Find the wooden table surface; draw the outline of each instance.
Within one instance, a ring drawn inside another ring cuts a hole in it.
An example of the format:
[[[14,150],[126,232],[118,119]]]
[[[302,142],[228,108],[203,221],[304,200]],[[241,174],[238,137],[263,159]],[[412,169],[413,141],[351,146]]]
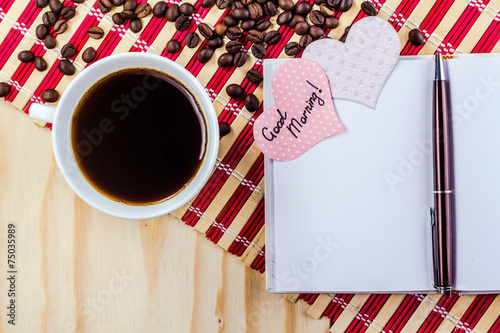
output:
[[[51,130],[36,126],[28,116],[1,100],[0,108],[0,332],[43,332],[58,333],[81,332],[298,332],[327,332],[329,327],[328,319],[313,319],[306,314],[305,302],[289,303],[280,295],[266,293],[264,281],[258,273],[246,267],[234,256],[229,254],[207,240],[195,230],[168,216],[150,220],[134,221],[113,218],[93,209],[77,197],[65,182],[57,167],[52,151]],[[8,250],[9,230],[15,234],[15,260],[8,263]],[[15,302],[15,326],[9,323],[9,305],[13,298]]]

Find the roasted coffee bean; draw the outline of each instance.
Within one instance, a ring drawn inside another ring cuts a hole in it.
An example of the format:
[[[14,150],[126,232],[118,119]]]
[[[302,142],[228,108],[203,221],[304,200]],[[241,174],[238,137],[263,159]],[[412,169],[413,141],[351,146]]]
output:
[[[70,6],[66,7],[64,7],[61,12],[61,17],[66,20],[70,20],[71,19],[75,16],[76,12],[75,8]]]
[[[251,19],[248,19],[241,22],[240,26],[243,31],[249,31],[255,28],[256,23],[255,20]]]
[[[285,25],[289,23],[292,19],[293,15],[291,11],[285,11],[278,15],[276,22],[280,25]]]
[[[263,46],[259,44],[253,44],[251,48],[251,51],[254,56],[259,59],[263,59],[267,54],[266,48]]]
[[[246,6],[254,2],[253,0],[241,0],[241,3]]]
[[[223,21],[226,26],[231,27],[236,26],[238,25],[238,21],[231,15],[227,15],[223,17]]]
[[[244,65],[246,63],[247,57],[247,53],[243,51],[242,51],[235,54],[233,59],[233,63],[236,67],[240,67]]]
[[[189,48],[194,48],[198,46],[200,39],[199,35],[195,32],[191,32],[187,34],[185,39],[186,45]]]
[[[207,63],[212,57],[214,53],[213,49],[209,48],[204,48],[198,52],[198,54],[197,58],[200,63]]]
[[[304,17],[300,15],[296,14],[294,14],[288,24],[288,26],[294,29],[298,23],[305,22],[306,22]]]
[[[224,36],[225,35],[228,28],[224,23],[219,23],[215,25],[214,30],[216,34],[220,36]]]
[[[248,6],[248,8],[249,12],[252,19],[257,20],[264,16],[264,12],[262,6],[258,3],[253,3]]]
[[[324,4],[322,3],[326,2],[326,0],[314,0],[314,2],[313,0],[314,4],[319,5]]]
[[[137,7],[137,2],[134,0],[126,0],[123,5],[123,10],[125,11],[127,11],[125,10],[134,12]]]
[[[46,60],[41,57],[35,57],[34,62],[35,69],[36,69],[41,72],[45,71],[46,70],[48,66]]]
[[[125,10],[121,12],[120,15],[124,20],[129,20],[134,18],[135,16],[134,12],[129,10]]]
[[[114,13],[112,17],[112,21],[117,25],[122,25],[127,21],[122,17],[121,13]]]
[[[322,36],[324,36],[324,31],[321,27],[315,26],[311,26],[309,29],[309,33],[313,39],[313,40],[317,40],[318,39]]]
[[[54,89],[45,89],[41,94],[41,98],[46,102],[51,103],[56,102],[59,98],[59,93]]]
[[[167,5],[164,1],[158,1],[153,8],[152,13],[153,11],[153,16],[157,18],[161,18],[165,16],[167,9],[168,6]]]
[[[88,33],[91,38],[96,39],[100,39],[104,36],[104,32],[103,29],[97,26],[93,26],[88,29]]]
[[[299,35],[303,35],[308,33],[309,29],[309,24],[306,22],[299,22],[295,27],[295,33]]]
[[[49,7],[52,12],[57,15],[58,14],[60,13],[63,7],[63,4],[58,0],[49,0]]]
[[[270,17],[272,17],[276,15],[277,11],[275,4],[273,2],[269,1],[269,2],[264,3],[262,7],[263,7],[264,15]]]
[[[330,17],[335,15],[335,10],[331,8],[327,5],[325,4],[321,4],[320,6],[320,10],[324,15],[326,17]]]
[[[235,54],[241,51],[242,47],[242,43],[236,40],[226,43],[225,47],[228,53],[233,54]]]
[[[341,42],[345,42],[349,31],[350,30],[350,26],[347,26],[345,29],[344,33],[340,39],[338,40]]]
[[[93,62],[96,56],[96,50],[92,47],[87,47],[89,48],[85,49],[82,55],[82,58],[84,62],[88,63]]]
[[[294,10],[295,13],[300,15],[305,16],[311,11],[312,7],[309,3],[305,1],[300,1],[302,2],[298,2],[295,7]]]
[[[111,0],[99,0],[98,5],[99,10],[104,13],[107,13],[111,11],[113,7]]]
[[[352,6],[353,5],[353,1],[351,0],[341,0],[339,6],[338,5],[338,10],[341,12],[345,12],[349,10]]]
[[[71,76],[74,75],[75,71],[75,67],[74,66],[70,61],[66,60],[61,60],[58,65],[58,69],[65,75]]]
[[[236,99],[242,97],[244,93],[244,90],[240,85],[236,84],[232,83],[234,84],[229,84],[226,88],[226,92],[229,97]]]
[[[33,53],[31,51],[27,50],[23,51],[22,51],[18,54],[18,58],[21,62],[25,63],[29,63],[33,61],[34,61],[35,57]]]
[[[141,31],[142,29],[142,23],[140,19],[139,18],[135,18],[131,20],[129,24],[129,27],[132,32],[137,33]]]
[[[265,41],[267,45],[273,45],[279,42],[281,38],[281,33],[277,31],[274,30],[269,32],[265,35]]]
[[[240,20],[244,20],[250,17],[250,13],[248,9],[244,8],[237,8],[232,11],[232,15],[235,19]]]
[[[47,35],[49,32],[49,28],[47,27],[43,24],[39,24],[36,28],[35,32],[38,39],[44,39]]]
[[[214,32],[212,28],[206,23],[200,23],[198,26],[198,30],[199,32],[204,38],[209,39],[213,37],[214,36]]]
[[[218,59],[218,66],[221,67],[228,67],[232,65],[233,63],[233,55],[229,53],[223,53]]]
[[[308,34],[302,35],[299,41],[299,46],[302,48],[306,48],[313,40],[313,38]]]
[[[333,17],[326,17],[325,20],[325,26],[330,29],[336,29],[339,24],[339,20],[337,18]]]
[[[85,0],[70,0],[74,3],[80,4],[85,2]]]
[[[125,0],[111,0],[114,6],[122,6],[125,2]]]
[[[53,12],[49,11],[47,12],[45,12],[42,17],[42,21],[45,26],[49,27],[53,26],[56,22],[57,20],[56,16]]]
[[[328,6],[330,6],[332,8],[336,8],[340,5],[341,1],[342,0],[327,0],[326,2]]]
[[[285,54],[289,56],[294,56],[298,54],[300,52],[301,48],[297,42],[290,42],[285,45]]]
[[[213,6],[216,2],[215,0],[203,0],[201,4],[202,7],[205,8],[209,8]]]
[[[255,30],[250,30],[247,35],[248,40],[249,40],[254,43],[260,43],[264,41],[264,37],[263,33],[259,31],[254,29]]]
[[[232,5],[231,6],[231,11],[235,10],[233,9],[241,8],[245,8],[245,7],[241,2],[237,1],[235,3],[234,1]]]
[[[251,112],[254,112],[258,110],[260,103],[257,97],[253,94],[248,94],[245,99],[245,103],[244,103],[247,110]]]
[[[183,15],[190,16],[194,13],[195,9],[193,5],[189,3],[183,3],[179,6],[179,10]]]
[[[57,43],[55,37],[49,34],[44,38],[44,44],[47,49],[53,49],[56,45]]]
[[[151,13],[152,9],[150,4],[148,3],[142,3],[138,5],[134,12],[137,18],[143,18],[147,16]]]
[[[48,5],[49,1],[47,0],[36,0],[36,6],[39,8],[44,8]]]
[[[231,40],[236,40],[242,37],[242,31],[240,28],[236,27],[229,27],[226,33],[227,37]]]
[[[68,26],[67,22],[64,20],[59,20],[54,24],[53,33],[54,33],[59,35],[64,33],[67,30]]]
[[[313,25],[320,26],[324,25],[325,17],[321,11],[317,10],[313,10],[309,15],[309,19]]]
[[[269,19],[265,19],[263,20],[257,21],[255,25],[255,28],[260,31],[264,31],[268,29],[271,25],[271,21]]]
[[[279,7],[285,11],[290,11],[294,8],[294,4],[292,0],[279,0],[278,3]]]
[[[425,40],[423,33],[418,29],[417,28],[410,30],[410,31],[408,35],[410,43],[414,45],[415,46],[419,46],[423,44]]]
[[[216,3],[217,8],[222,9],[226,9],[226,8],[231,6],[233,2],[232,0],[217,0]]]
[[[183,31],[187,30],[191,22],[191,19],[187,16],[179,16],[175,21],[175,28],[179,31]]]
[[[223,43],[223,41],[222,37],[216,35],[210,39],[207,40],[207,46],[213,49],[216,49],[222,47]]]
[[[262,81],[263,77],[263,76],[259,71],[254,69],[250,69],[246,74],[246,79],[253,83],[259,83]]]
[[[10,86],[5,82],[1,82],[0,85],[0,97],[4,97],[9,94],[10,90]]]
[[[65,44],[61,49],[61,53],[62,57],[66,58],[70,58],[74,56],[76,52],[76,47],[71,44],[67,43],[69,44]]]
[[[180,50],[181,46],[179,42],[173,39],[168,42],[167,41],[166,48],[167,52],[172,53],[172,54],[176,53]]]
[[[369,1],[365,1],[361,3],[361,8],[363,12],[369,16],[376,16],[377,14],[377,10],[374,4]]]
[[[231,129],[231,127],[228,123],[224,122],[219,122],[219,133],[221,137],[226,135],[230,133]]]
[[[169,6],[166,12],[166,17],[169,22],[175,22],[180,15],[179,6],[178,4],[173,4]]]

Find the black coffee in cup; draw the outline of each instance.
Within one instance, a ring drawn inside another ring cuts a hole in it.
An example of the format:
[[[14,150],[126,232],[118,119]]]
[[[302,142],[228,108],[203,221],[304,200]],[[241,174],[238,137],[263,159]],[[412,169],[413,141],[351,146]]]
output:
[[[134,205],[152,204],[168,199],[183,189],[194,177],[202,163],[206,148],[206,124],[200,108],[191,93],[179,82],[166,74],[151,69],[137,68],[129,68],[106,76],[89,89],[79,103],[73,115],[71,131],[72,146],[77,164],[84,176],[95,189],[111,199]]]

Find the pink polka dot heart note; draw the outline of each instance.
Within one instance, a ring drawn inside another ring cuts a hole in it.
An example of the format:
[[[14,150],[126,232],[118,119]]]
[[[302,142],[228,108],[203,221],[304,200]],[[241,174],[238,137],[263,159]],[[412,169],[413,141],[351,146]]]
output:
[[[345,130],[337,115],[331,95],[329,82],[325,72],[319,65],[312,61],[304,59],[294,59],[287,61],[276,70],[272,80],[271,88],[275,104],[265,110],[256,121],[253,129],[255,141],[260,150],[267,156],[278,161],[287,161],[297,158],[317,143],[326,138],[342,132]]]

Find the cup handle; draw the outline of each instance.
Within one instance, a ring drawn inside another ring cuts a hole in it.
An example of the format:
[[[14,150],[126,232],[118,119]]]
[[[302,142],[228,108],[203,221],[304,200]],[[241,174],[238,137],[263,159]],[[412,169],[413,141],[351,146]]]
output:
[[[29,112],[29,116],[34,119],[50,123],[53,123],[54,118],[55,114],[55,107],[49,105],[37,103],[33,103],[30,107]]]

